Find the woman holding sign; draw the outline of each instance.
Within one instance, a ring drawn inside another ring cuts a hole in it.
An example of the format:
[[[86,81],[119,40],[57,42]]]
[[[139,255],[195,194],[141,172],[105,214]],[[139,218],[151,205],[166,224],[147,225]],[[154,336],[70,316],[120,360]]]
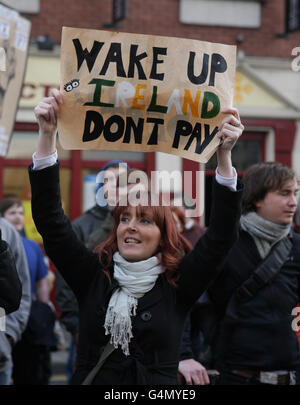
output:
[[[212,213],[209,228],[193,249],[186,255],[188,248],[184,240],[177,231],[170,208],[165,206],[137,205],[117,206],[114,211],[115,225],[106,242],[93,254],[76,238],[69,221],[61,207],[59,179],[59,167],[56,150],[56,133],[59,105],[63,102],[61,93],[55,90],[50,97],[39,103],[35,110],[40,129],[37,150],[33,157],[33,165],[29,168],[32,190],[32,212],[37,227],[43,238],[46,251],[77,297],[80,310],[80,322],[77,367],[72,380],[72,384],[176,384],[180,341],[187,312],[208,285],[218,275],[218,266],[224,259],[236,239],[240,213],[241,187],[231,163],[231,150],[244,129],[235,108],[222,111],[227,114],[220,127],[218,136],[224,140],[218,150],[218,167],[213,189]]]

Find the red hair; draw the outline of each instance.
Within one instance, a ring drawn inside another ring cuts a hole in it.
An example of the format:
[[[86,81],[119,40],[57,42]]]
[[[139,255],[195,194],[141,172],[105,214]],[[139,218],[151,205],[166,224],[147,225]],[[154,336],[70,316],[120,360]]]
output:
[[[184,230],[185,226],[185,216],[183,212],[178,208],[174,206],[171,207],[172,212],[174,212],[177,216]]]
[[[144,216],[150,213],[154,221],[160,230],[161,234],[160,250],[161,258],[161,263],[165,270],[165,275],[168,281],[172,286],[176,287],[176,282],[179,276],[178,271],[179,265],[185,253],[189,252],[191,250],[191,246],[187,240],[178,232],[170,207],[161,205],[157,206],[142,206],[140,205],[136,207],[138,216]],[[117,240],[117,230],[120,220],[120,216],[127,208],[127,206],[117,206],[114,211],[113,215],[115,220],[114,226],[106,241],[95,248],[95,252],[97,252],[105,273],[109,278],[109,268],[113,261],[113,254],[118,251]]]

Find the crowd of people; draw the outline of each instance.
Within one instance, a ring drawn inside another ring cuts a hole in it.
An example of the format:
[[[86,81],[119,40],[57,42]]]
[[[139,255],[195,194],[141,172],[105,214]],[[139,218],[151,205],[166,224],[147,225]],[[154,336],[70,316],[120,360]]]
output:
[[[72,337],[66,371],[69,383],[79,385],[137,384],[164,385],[182,384],[193,385],[299,385],[300,360],[299,345],[293,321],[293,310],[300,301],[300,238],[296,212],[298,185],[295,173],[285,165],[274,162],[259,163],[251,166],[240,181],[231,160],[231,152],[243,131],[238,111],[232,108],[223,110],[225,117],[219,128],[218,136],[221,141],[216,153],[218,164],[213,185],[211,212],[208,227],[200,226],[189,214],[190,204],[179,203],[175,194],[171,206],[165,205],[160,195],[155,197],[161,203],[154,205],[140,203],[153,197],[150,191],[141,186],[138,192],[127,182],[132,169],[123,161],[110,161],[100,171],[95,192],[95,205],[72,223],[63,211],[60,197],[59,166],[56,145],[57,119],[63,94],[54,89],[52,95],[42,100],[35,109],[39,130],[38,144],[29,171],[32,194],[32,214],[37,228],[42,236],[45,253],[56,267],[56,301],[60,311],[59,321]],[[6,312],[6,329],[0,333],[0,384],[47,385],[51,375],[51,351],[58,347],[59,326],[50,300],[49,273],[44,254],[38,244],[26,238],[23,231],[24,213],[22,202],[13,196],[0,202],[2,240],[0,244],[0,305]],[[127,199],[126,205],[118,203],[124,195]],[[126,191],[120,178],[125,176]],[[43,327],[39,321],[41,317],[46,321]],[[109,195],[117,195],[113,202]]]

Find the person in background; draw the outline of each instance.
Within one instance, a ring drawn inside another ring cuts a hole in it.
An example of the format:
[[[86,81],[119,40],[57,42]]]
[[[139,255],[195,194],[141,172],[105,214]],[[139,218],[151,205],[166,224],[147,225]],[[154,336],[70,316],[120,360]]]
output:
[[[293,227],[295,231],[296,232],[300,234],[300,200],[298,197],[298,201],[296,211],[294,217],[294,225]],[[300,319],[297,324],[296,334],[297,334],[299,349],[300,347]],[[294,314],[297,319],[299,319],[300,309],[300,300],[295,309],[295,314]],[[299,356],[300,354],[300,348],[299,350]],[[300,372],[299,374],[299,380],[300,378]]]
[[[15,385],[36,385],[40,383],[47,384],[49,378],[50,362],[50,345],[41,342],[39,336],[39,342],[36,341],[38,335],[40,335],[43,328],[42,322],[46,322],[46,319],[40,319],[41,325],[33,324],[33,320],[36,315],[36,306],[39,305],[39,312],[44,306],[36,303],[36,301],[41,303],[48,304],[50,298],[47,280],[48,269],[46,263],[43,253],[38,243],[23,236],[21,236],[26,255],[30,275],[32,304],[31,311],[27,327],[23,334],[21,339],[15,346],[13,352],[13,379]],[[21,201],[17,198],[10,197],[0,201],[0,214],[21,234],[24,227],[24,209]],[[53,324],[51,318],[49,323]]]
[[[55,344],[52,349],[52,350],[56,351],[57,350],[62,350],[64,349],[66,344],[64,332],[61,325],[59,320],[57,319],[56,318],[54,329]],[[48,285],[50,297],[52,291],[54,287],[56,276],[54,272],[50,269],[48,271],[47,277],[46,277]],[[55,315],[56,317],[56,310],[54,305],[50,299],[48,303],[49,306]]]
[[[10,223],[5,218],[0,218],[0,228],[2,232],[2,239],[8,243],[11,249],[20,281],[22,286],[22,293],[21,302],[19,308],[6,316],[6,327],[5,331],[0,331],[0,385],[8,385],[10,382],[13,367],[12,354],[12,348],[21,338],[22,334],[26,328],[29,316],[31,304],[30,277],[25,251],[22,242],[21,238],[18,233]]]
[[[239,238],[233,246],[222,267],[218,276],[207,290],[211,301],[215,309],[211,316],[216,315],[215,332],[211,340],[214,366],[220,372],[219,385],[290,385],[299,384],[299,371],[300,367],[299,346],[294,325],[294,311],[300,300],[300,235],[293,230],[292,224],[297,205],[298,184],[295,173],[292,169],[278,162],[264,162],[253,165],[247,169],[243,177],[244,191],[242,204],[243,212],[240,222]],[[196,362],[191,362],[190,369],[185,368],[185,373],[190,373],[192,381],[198,371]]]
[[[296,211],[294,217],[294,230],[298,233],[300,233],[300,199],[298,199]]]
[[[48,271],[44,255],[38,243],[21,235],[24,228],[24,209],[21,201],[15,197],[11,197],[0,201],[0,213],[20,234],[25,251],[30,272],[31,286],[31,291],[32,297],[44,302],[49,302],[49,290],[47,280],[46,278]]]
[[[115,178],[110,180],[112,185],[109,189],[113,189],[112,199],[106,198],[105,202],[108,210],[108,213],[102,225],[96,230],[91,234],[86,243],[87,248],[93,251],[95,248],[105,241],[112,230],[114,225],[114,219],[113,212],[117,204],[118,199],[130,192],[131,186],[128,181],[130,174],[138,174],[139,170],[133,169],[129,169],[129,166],[127,166],[127,170],[121,170],[113,165],[112,167],[113,171],[111,173]],[[140,191],[142,186],[145,191],[145,187],[141,185],[139,188]],[[102,194],[100,194],[100,199],[103,199]],[[144,176],[147,176],[143,171]],[[114,183],[117,183],[115,188]],[[108,166],[108,167],[110,171],[110,167]]]
[[[122,161],[118,160],[112,160],[104,165],[100,170],[97,176],[97,183],[95,189],[95,205],[73,221],[72,226],[74,231],[80,240],[85,243],[93,232],[100,228],[108,213],[107,202],[103,194],[102,190],[105,183],[111,180],[107,177],[107,173],[111,175],[116,175],[115,179],[112,179],[111,184],[116,184],[116,180],[118,175],[120,171],[129,169],[126,163]]]
[[[191,215],[194,207],[192,199],[188,195],[179,193],[181,194],[175,194],[173,198],[173,205],[176,209],[177,214],[182,223],[182,218],[184,218],[184,227],[181,233],[191,244],[193,247],[198,240],[205,232],[206,228],[198,224],[195,220]],[[178,210],[182,211],[182,215],[179,214]]]
[[[209,384],[210,380],[206,368],[202,363],[206,365],[207,351],[204,342],[204,338],[197,321],[198,307],[201,306],[205,295],[205,292],[193,306],[186,319],[184,332],[181,344],[179,369],[178,372],[178,379],[181,385],[186,385],[184,384],[190,385],[196,381],[199,385],[204,385]],[[186,219],[183,210],[175,206],[172,206],[172,213],[178,230],[182,235],[185,229]],[[190,370],[191,366],[190,362],[195,362],[197,365],[197,374],[192,382],[189,372],[185,372],[185,369]],[[187,234],[192,239],[188,242],[192,245],[194,241],[195,234],[187,232]],[[201,230],[200,235],[204,233],[200,227]],[[197,364],[195,360],[195,359],[197,359]]]
[[[0,311],[1,309],[0,318],[12,312],[16,311],[19,307],[21,301],[22,293],[22,286],[17,272],[14,258],[8,244],[2,238],[1,228],[0,231]]]

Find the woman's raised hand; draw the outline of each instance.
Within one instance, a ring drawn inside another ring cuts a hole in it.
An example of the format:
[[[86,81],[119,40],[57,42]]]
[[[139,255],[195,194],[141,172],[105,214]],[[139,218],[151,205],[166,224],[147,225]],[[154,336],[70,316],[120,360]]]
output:
[[[46,156],[51,154],[55,152],[56,148],[56,142],[57,120],[59,112],[59,106],[63,101],[62,95],[58,89],[52,89],[49,97],[43,99],[36,107],[34,111],[39,127],[39,137],[37,151],[37,156],[38,158]]]
[[[244,127],[241,122],[239,115],[238,110],[234,108],[228,108],[221,111],[222,113],[229,114],[223,120],[219,128],[218,137],[223,141],[219,147],[220,150],[232,150],[235,144],[242,133],[244,129]]]
[[[219,127],[219,131],[217,135],[222,141],[217,151],[218,165],[218,170],[219,174],[225,177],[233,177],[233,174],[231,158],[231,151],[244,130],[244,127],[241,122],[239,115],[238,110],[234,108],[228,108],[221,111],[223,113],[228,114],[223,120]]]
[[[40,130],[46,135],[52,135],[56,134],[57,123],[57,119],[59,111],[59,104],[62,103],[62,95],[58,89],[52,89],[49,97],[43,99],[36,107],[34,111],[39,125]]]

